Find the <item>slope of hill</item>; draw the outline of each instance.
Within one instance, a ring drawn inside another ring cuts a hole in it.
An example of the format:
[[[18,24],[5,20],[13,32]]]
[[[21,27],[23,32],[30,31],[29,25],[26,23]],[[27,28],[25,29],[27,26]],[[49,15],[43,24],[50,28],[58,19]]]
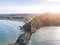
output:
[[[60,24],[60,13],[45,13],[41,15],[42,20],[44,25],[47,26],[59,26]]]
[[[56,13],[46,12],[48,13],[41,14],[37,16],[36,16],[29,22],[29,26],[30,25],[32,26],[30,27],[32,32],[34,32],[38,29],[44,26],[60,26],[60,13]],[[23,26],[23,28],[24,26],[27,30],[28,23]]]
[[[26,23],[23,27],[25,32],[26,32],[27,36],[25,35],[23,36],[26,36],[26,40],[22,39],[23,41],[24,45],[25,44],[26,44],[27,41],[28,42],[31,36],[31,34],[35,32],[42,27],[47,26],[60,26],[60,13],[53,13],[49,12],[47,13],[41,14],[37,16],[34,17],[30,22]],[[25,43],[24,44],[24,41],[25,41]],[[28,39],[28,37],[29,37],[29,38]],[[20,38],[19,39],[20,41]],[[18,40],[18,42],[19,42],[19,41]],[[16,43],[17,43],[17,42],[16,41]]]

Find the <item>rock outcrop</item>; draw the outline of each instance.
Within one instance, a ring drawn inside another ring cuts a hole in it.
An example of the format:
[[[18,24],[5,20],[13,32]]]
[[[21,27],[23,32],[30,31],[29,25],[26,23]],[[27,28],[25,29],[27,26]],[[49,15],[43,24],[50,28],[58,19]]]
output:
[[[22,36],[20,36],[16,43],[20,44],[20,45],[25,45],[29,41],[30,37],[31,37],[32,33],[36,32],[36,30],[40,29],[41,27],[44,27],[44,26],[60,26],[60,13],[50,13],[49,11],[48,13],[41,14],[40,15],[33,18],[31,21],[25,24],[23,27],[25,32],[24,34],[22,34]],[[25,34],[27,34],[26,36]],[[24,38],[25,35],[25,38]],[[21,39],[21,38],[23,38]],[[22,44],[21,44],[22,43]]]

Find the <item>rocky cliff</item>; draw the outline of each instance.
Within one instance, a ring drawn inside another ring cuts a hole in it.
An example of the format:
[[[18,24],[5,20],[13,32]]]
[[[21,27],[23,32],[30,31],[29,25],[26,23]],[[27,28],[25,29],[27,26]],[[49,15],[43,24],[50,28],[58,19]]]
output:
[[[40,29],[41,27],[44,27],[44,26],[60,26],[60,13],[51,13],[52,12],[44,13],[44,14],[41,14],[39,16],[34,17],[31,21],[25,24],[23,27],[25,32],[23,35],[19,37],[19,38],[16,43],[20,44],[20,45],[25,45],[28,42],[32,34],[32,33],[36,32],[36,30]],[[26,36],[25,34],[27,34]],[[21,39],[21,38],[23,38]],[[25,37],[25,38],[24,38]],[[22,44],[21,44],[22,43]]]

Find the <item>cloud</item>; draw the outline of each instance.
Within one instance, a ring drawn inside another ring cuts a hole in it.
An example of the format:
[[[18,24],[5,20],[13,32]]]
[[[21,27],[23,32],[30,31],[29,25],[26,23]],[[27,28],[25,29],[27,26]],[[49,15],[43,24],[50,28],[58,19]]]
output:
[[[50,1],[60,1],[60,0],[47,0]]]
[[[0,7],[0,13],[38,13],[41,7],[39,6],[22,6],[20,7],[6,7],[8,8],[4,7],[2,7],[4,8]]]
[[[51,12],[60,12],[60,6],[46,6],[48,7],[39,5],[35,5],[33,6],[24,6],[12,7],[6,7],[8,8],[4,7],[2,7],[4,8],[0,7],[0,13],[38,13]]]
[[[44,2],[42,3],[37,4],[33,5],[34,4],[30,5],[27,5],[29,4],[25,5],[21,6],[22,5],[17,6],[13,5],[15,6],[11,5],[12,6],[5,6],[7,5],[3,6],[0,6],[0,13],[38,13],[51,12],[60,12],[60,2],[58,1],[59,2],[55,2],[58,0],[44,0],[46,1],[42,0],[44,1],[39,0],[37,1],[38,0],[34,0],[38,2],[39,1]]]

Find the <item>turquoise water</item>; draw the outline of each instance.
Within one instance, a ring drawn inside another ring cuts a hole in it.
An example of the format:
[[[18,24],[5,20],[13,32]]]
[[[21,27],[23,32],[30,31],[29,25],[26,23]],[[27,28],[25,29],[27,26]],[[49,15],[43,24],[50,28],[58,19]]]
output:
[[[35,32],[37,33],[32,34],[31,38],[28,44],[26,45],[60,45],[60,27],[54,27],[56,26],[52,27],[53,26],[49,27],[45,27],[41,28],[37,31]]]
[[[16,21],[4,20],[0,20],[0,45],[7,45],[11,43],[15,43],[18,38],[20,35],[21,34],[23,33],[22,30],[19,30],[19,26],[23,26],[25,24],[22,22]]]

